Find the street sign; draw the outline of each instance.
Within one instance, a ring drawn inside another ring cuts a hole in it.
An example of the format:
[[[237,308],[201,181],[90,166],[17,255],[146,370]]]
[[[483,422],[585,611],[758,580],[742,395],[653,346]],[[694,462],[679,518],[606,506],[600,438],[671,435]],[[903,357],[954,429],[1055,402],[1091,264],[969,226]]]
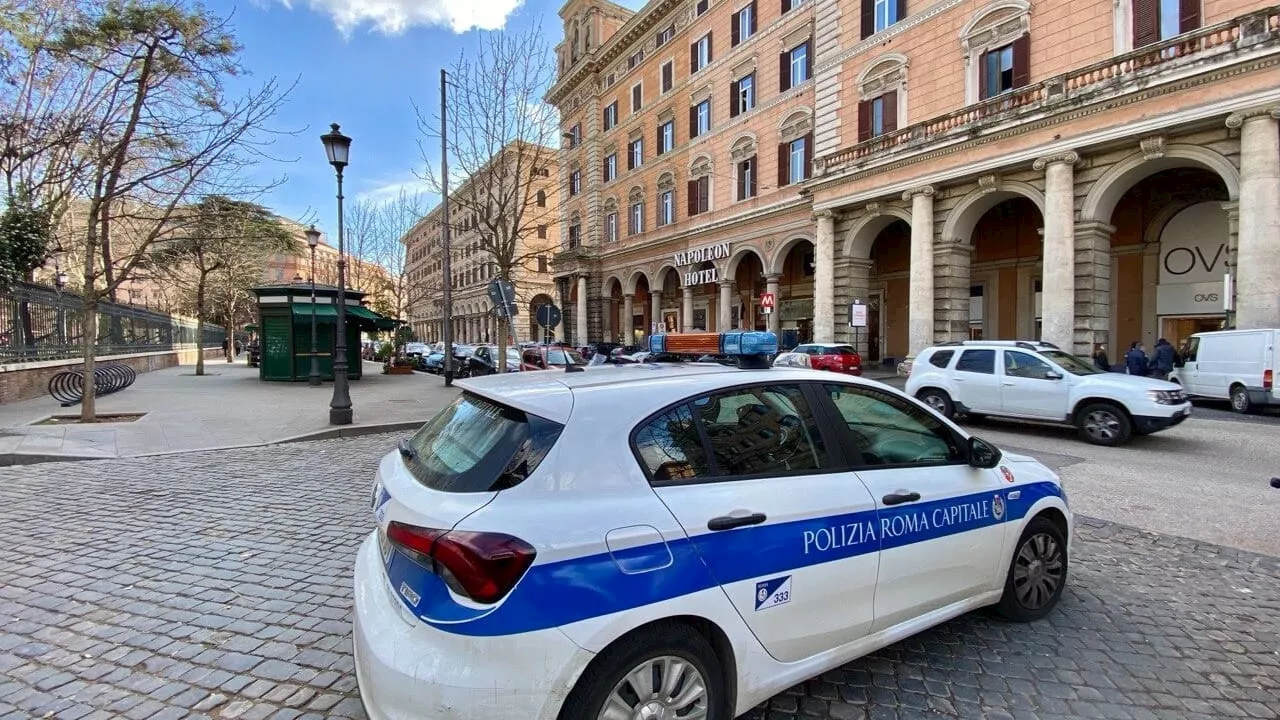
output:
[[[867,326],[867,306],[861,303],[861,301],[854,301],[849,308],[849,326],[856,328],[863,328]]]
[[[536,319],[539,325],[544,328],[551,329],[556,327],[560,324],[562,317],[561,310],[553,304],[547,304],[538,307],[536,314]]]
[[[775,305],[775,297],[773,293],[766,292],[761,295],[760,304],[761,309],[764,314],[771,314]]]
[[[509,281],[503,278],[497,278],[489,284],[487,290],[489,297],[499,317],[509,317],[516,315],[516,306],[514,285]]]

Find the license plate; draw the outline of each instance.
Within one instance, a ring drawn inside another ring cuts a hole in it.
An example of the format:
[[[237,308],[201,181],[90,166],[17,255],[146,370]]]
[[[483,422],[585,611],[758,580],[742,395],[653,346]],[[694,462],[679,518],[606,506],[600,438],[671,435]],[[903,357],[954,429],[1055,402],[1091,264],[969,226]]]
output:
[[[390,560],[392,549],[386,535],[385,529],[379,528],[377,535],[378,544],[382,559],[384,565],[388,564]]]

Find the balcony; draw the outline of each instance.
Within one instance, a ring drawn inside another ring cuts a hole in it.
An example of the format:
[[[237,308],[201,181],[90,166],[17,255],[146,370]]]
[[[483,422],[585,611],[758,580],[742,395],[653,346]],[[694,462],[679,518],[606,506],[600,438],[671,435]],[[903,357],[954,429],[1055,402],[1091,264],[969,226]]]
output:
[[[1158,43],[994,97],[979,103],[871,139],[815,159],[814,165],[817,178],[849,171],[915,151],[931,150],[998,130],[1002,131],[1098,101],[1141,91],[1165,80],[1203,72],[1234,63],[1243,51],[1274,50],[1280,48],[1280,7],[1270,7]]]

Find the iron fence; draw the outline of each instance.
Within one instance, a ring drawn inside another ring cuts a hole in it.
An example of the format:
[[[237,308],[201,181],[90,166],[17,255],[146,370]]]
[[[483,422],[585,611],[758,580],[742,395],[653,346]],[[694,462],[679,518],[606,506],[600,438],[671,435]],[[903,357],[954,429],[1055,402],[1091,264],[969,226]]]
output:
[[[39,285],[19,282],[0,290],[0,362],[8,363],[82,358],[85,327],[82,298],[78,295]],[[98,356],[119,355],[172,350],[180,346],[219,346],[225,338],[225,329],[206,323],[201,329],[193,319],[172,316],[135,306],[103,302],[99,304],[94,326]]]

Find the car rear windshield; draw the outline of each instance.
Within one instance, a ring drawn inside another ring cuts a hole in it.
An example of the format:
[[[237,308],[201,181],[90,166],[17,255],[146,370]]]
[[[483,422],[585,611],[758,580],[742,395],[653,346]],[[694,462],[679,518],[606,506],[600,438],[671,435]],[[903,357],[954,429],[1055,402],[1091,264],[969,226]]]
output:
[[[840,345],[832,348],[828,351],[829,353],[845,356],[850,356],[857,355],[855,348],[849,345]]]
[[[557,349],[548,349],[546,355],[548,364],[564,366],[567,365],[584,365],[587,363],[578,352],[572,350]]]
[[[516,486],[533,473],[555,443],[563,429],[562,425],[492,401],[470,393],[464,393],[412,436],[401,448],[407,467],[420,483],[433,490],[459,493],[496,491]]]

